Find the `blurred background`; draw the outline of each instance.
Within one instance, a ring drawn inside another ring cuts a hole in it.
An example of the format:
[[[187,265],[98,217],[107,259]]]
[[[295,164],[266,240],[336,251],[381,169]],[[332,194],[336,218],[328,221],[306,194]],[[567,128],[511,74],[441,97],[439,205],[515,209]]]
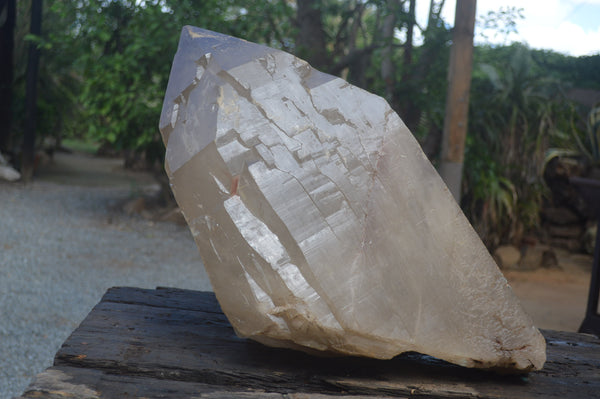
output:
[[[161,170],[164,150],[157,125],[172,60],[182,25],[190,24],[262,43],[299,55],[319,69],[340,76],[358,86],[385,97],[415,135],[434,164],[439,160],[445,111],[448,69],[455,1],[378,0],[226,1],[161,0],[49,1],[43,3],[41,34],[31,35],[32,1],[2,0],[15,6],[13,37],[14,49],[12,63],[7,44],[2,46],[2,110],[0,126],[0,150],[18,171],[28,118],[26,110],[27,64],[32,45],[40,51],[35,122],[35,171],[40,171],[47,156],[64,149],[124,157],[126,168]],[[565,174],[585,174],[599,162],[597,133],[590,122],[590,113],[600,99],[600,27],[596,17],[600,15],[600,1],[557,0],[550,2],[528,2],[526,8],[479,0],[478,7],[461,205],[490,250],[504,244],[520,244],[525,237],[548,234],[548,229],[541,230],[545,208],[565,205],[582,217],[586,211],[568,199],[561,181]],[[571,250],[583,249],[584,242],[560,241]],[[2,16],[6,29],[8,16],[4,10]]]
[[[434,165],[440,164],[456,1],[436,0],[73,0],[0,0],[0,169],[6,171],[5,179],[18,182],[0,184],[0,244],[0,277],[6,282],[22,274],[6,272],[17,264],[11,256],[24,249],[13,240],[19,231],[9,217],[25,206],[30,217],[34,209],[62,202],[54,197],[45,197],[50,190],[78,199],[97,194],[94,208],[110,209],[99,216],[110,231],[116,225],[138,224],[139,231],[172,222],[166,230],[186,231],[170,194],[163,168],[164,147],[157,127],[172,60],[182,26],[193,25],[261,43],[301,56],[317,68],[384,97],[409,127]],[[470,95],[460,205],[539,327],[577,331],[585,310],[596,227],[590,208],[568,181],[572,176],[600,177],[600,0],[503,1],[481,0],[477,2]],[[185,278],[167,279],[165,284],[207,289],[207,282],[192,286]],[[0,311],[5,316],[15,310],[7,306],[11,294],[0,293]],[[106,287],[102,285],[90,294],[85,306],[92,306]],[[50,344],[42,360],[47,363],[62,334]],[[162,283],[162,276],[153,281],[127,280],[140,286]],[[181,270],[187,274],[195,259],[191,253]],[[75,325],[87,312],[79,311],[69,316]],[[3,341],[17,330],[0,327]]]

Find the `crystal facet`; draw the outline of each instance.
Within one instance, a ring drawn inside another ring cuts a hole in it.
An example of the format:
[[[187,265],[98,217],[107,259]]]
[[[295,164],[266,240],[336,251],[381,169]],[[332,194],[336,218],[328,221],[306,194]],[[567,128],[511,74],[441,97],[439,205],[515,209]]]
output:
[[[183,29],[163,105],[160,127],[166,146],[166,168],[175,195],[200,250],[218,300],[238,335],[274,346],[387,359],[406,351],[416,351],[468,367],[503,368],[526,371],[541,368],[545,360],[545,341],[521,307],[498,268],[408,129],[383,99],[312,68],[309,64],[287,53],[214,32],[187,26]]]

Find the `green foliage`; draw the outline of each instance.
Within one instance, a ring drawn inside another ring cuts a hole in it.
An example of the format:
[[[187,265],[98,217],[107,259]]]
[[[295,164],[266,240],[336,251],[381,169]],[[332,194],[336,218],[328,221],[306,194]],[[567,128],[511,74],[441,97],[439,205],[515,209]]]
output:
[[[97,153],[100,147],[99,143],[87,140],[78,139],[72,138],[66,138],[62,140],[62,146],[72,151],[80,152],[90,154],[88,155],[93,155]]]
[[[84,110],[82,114],[87,123],[86,135],[109,144],[114,149],[148,152],[160,142],[157,122],[173,56],[175,52],[181,27],[186,24],[195,24],[215,29],[220,28],[226,15],[223,8],[228,6],[223,2],[211,1],[186,1],[171,5],[164,1],[140,1],[114,0],[103,2],[81,2],[72,34],[74,42],[84,43],[78,58],[83,79],[79,100]]]
[[[145,153],[150,159],[161,158],[163,151],[157,125],[171,64],[182,26],[193,25],[229,34],[292,52],[298,51],[295,44],[300,27],[296,13],[296,2],[288,0],[90,0],[45,2],[43,37],[28,36],[29,0],[20,0],[18,4],[15,85],[16,134],[20,133],[23,116],[26,44],[34,43],[42,49],[39,90],[38,135],[81,139],[128,152]],[[466,152],[463,207],[489,246],[518,240],[523,233],[536,227],[541,203],[545,191],[540,177],[547,148],[553,147],[586,154],[592,159],[599,157],[597,119],[587,125],[579,116],[580,110],[564,101],[562,93],[568,87],[600,88],[600,55],[575,58],[547,51],[532,50],[522,45],[500,46],[483,45],[475,48],[468,135]],[[385,97],[423,144],[426,152],[435,159],[444,121],[451,28],[440,16],[445,1],[429,1],[431,8],[427,25],[419,26],[411,15],[408,0],[314,0],[322,20],[328,72],[337,74],[355,84]],[[488,37],[501,36],[506,42],[522,17],[522,9],[502,8],[481,18],[478,25]],[[395,34],[383,33],[384,22],[389,15],[395,18]],[[423,39],[418,45],[404,40],[410,30]],[[382,65],[391,63],[392,77],[383,78]]]
[[[507,7],[501,7],[496,11],[490,11],[485,15],[478,18],[477,23],[480,34],[484,39],[489,40],[490,38],[495,39],[501,36],[505,44],[506,44],[512,33],[517,33],[517,22],[524,19],[523,8],[505,6]]]
[[[449,28],[442,26],[436,26],[434,32],[430,32],[425,43],[415,50],[415,61],[410,65],[403,66],[407,71],[408,78],[397,83],[398,97],[406,99],[419,110],[418,117],[418,123],[409,126],[416,136],[423,139],[433,130],[442,131],[445,113],[447,82],[447,69],[449,62],[451,33]],[[410,121],[411,117],[404,109],[410,108],[405,106],[399,110],[402,117]]]
[[[293,7],[286,1],[182,0],[82,0],[75,3],[63,0],[46,3],[43,20],[45,33],[41,38],[27,35],[29,4],[25,1],[19,3],[20,31],[16,42],[31,41],[43,49],[38,98],[38,138],[48,135],[59,137],[82,137],[101,142],[116,150],[127,150],[160,156],[163,151],[157,125],[171,65],[183,25],[194,25],[243,37],[247,39],[290,50],[293,46]],[[26,55],[20,46],[18,55],[16,117],[22,124],[23,110],[19,106],[24,103],[24,79]]]
[[[577,146],[575,153],[581,158],[583,158],[592,166],[600,166],[600,106],[596,106],[589,111],[585,125],[581,122],[578,127],[575,123],[572,123],[572,136]]]
[[[600,106],[596,106],[590,110],[585,122],[574,106],[571,106],[570,115],[567,126],[556,135],[561,139],[555,141],[552,147],[546,153],[545,166],[554,158],[561,158],[566,159],[570,158],[582,161],[589,166],[600,166]]]
[[[592,158],[595,164],[600,164],[600,106],[592,109],[589,115],[588,122],[588,140],[590,147]]]
[[[476,56],[479,62],[475,65],[472,87],[469,134],[465,164],[465,195],[469,217],[476,223],[480,233],[489,246],[494,246],[504,242],[518,242],[525,232],[534,229],[538,224],[539,212],[545,192],[542,176],[545,154],[551,143],[562,139],[562,130],[573,116],[570,108],[562,96],[561,86],[557,80],[536,73],[537,66],[533,60],[531,50],[520,44],[494,50],[486,48]],[[487,58],[495,65],[482,62]]]
[[[531,54],[537,66],[538,72],[560,80],[572,87],[584,88],[600,90],[600,54],[590,56],[572,57],[551,51],[545,50],[532,50]]]
[[[17,25],[15,35],[15,79],[13,91],[14,95],[13,106],[13,133],[15,137],[13,146],[19,146],[19,138],[24,129],[25,79],[26,67],[29,44],[33,43],[41,49],[42,55],[40,62],[38,82],[38,104],[36,130],[40,141],[49,136],[57,137],[59,133],[71,132],[77,128],[76,116],[78,111],[77,100],[81,78],[76,72],[72,62],[77,53],[76,47],[72,45],[70,38],[70,29],[63,22],[63,17],[54,11],[60,1],[45,7],[43,15],[43,29],[49,32],[40,37],[29,34],[30,1],[19,1],[17,11]],[[72,8],[69,12],[73,16]],[[49,30],[48,26],[54,27]]]
[[[90,7],[82,10],[82,16],[86,22],[77,33],[77,39],[85,43],[87,47],[80,57],[84,79],[80,100],[85,111],[84,116],[88,123],[87,134],[107,142],[117,149],[131,148],[142,149],[158,138],[154,121],[155,116],[160,110],[159,92],[165,88],[165,80],[163,76],[166,72],[164,65],[157,65],[153,68],[147,68],[165,50],[153,43],[165,37],[165,31],[157,16],[163,13],[158,5],[148,5],[142,9],[134,3],[120,2],[110,2],[98,12]]]
[[[503,169],[497,162],[486,146],[481,142],[473,140],[469,135],[465,157],[465,176],[469,190],[466,197],[467,212],[478,233],[486,242],[490,246],[496,246],[501,243],[502,238],[510,236],[515,230],[518,195],[515,186],[507,177],[503,176]]]

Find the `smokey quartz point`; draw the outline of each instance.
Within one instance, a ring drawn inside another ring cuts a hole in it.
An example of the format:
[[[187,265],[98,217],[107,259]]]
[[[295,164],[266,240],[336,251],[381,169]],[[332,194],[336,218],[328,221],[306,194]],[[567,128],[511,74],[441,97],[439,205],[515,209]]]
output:
[[[383,99],[312,68],[308,63],[284,52],[210,31],[185,26],[173,64],[159,125],[166,145],[166,168],[176,197],[199,248],[217,298],[238,335],[272,346],[386,359],[407,351],[417,351],[466,367],[501,368],[523,371],[541,368],[545,360],[545,341],[520,305],[497,266],[408,129]]]

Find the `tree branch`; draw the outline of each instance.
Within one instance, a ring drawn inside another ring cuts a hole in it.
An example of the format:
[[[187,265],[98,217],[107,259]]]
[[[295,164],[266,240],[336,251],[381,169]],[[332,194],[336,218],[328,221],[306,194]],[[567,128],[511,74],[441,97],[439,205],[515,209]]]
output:
[[[382,45],[378,44],[373,44],[366,47],[354,50],[350,52],[339,60],[338,62],[328,69],[328,73],[335,75],[339,75],[342,70],[347,67],[354,63],[358,58],[365,56],[369,54]]]

